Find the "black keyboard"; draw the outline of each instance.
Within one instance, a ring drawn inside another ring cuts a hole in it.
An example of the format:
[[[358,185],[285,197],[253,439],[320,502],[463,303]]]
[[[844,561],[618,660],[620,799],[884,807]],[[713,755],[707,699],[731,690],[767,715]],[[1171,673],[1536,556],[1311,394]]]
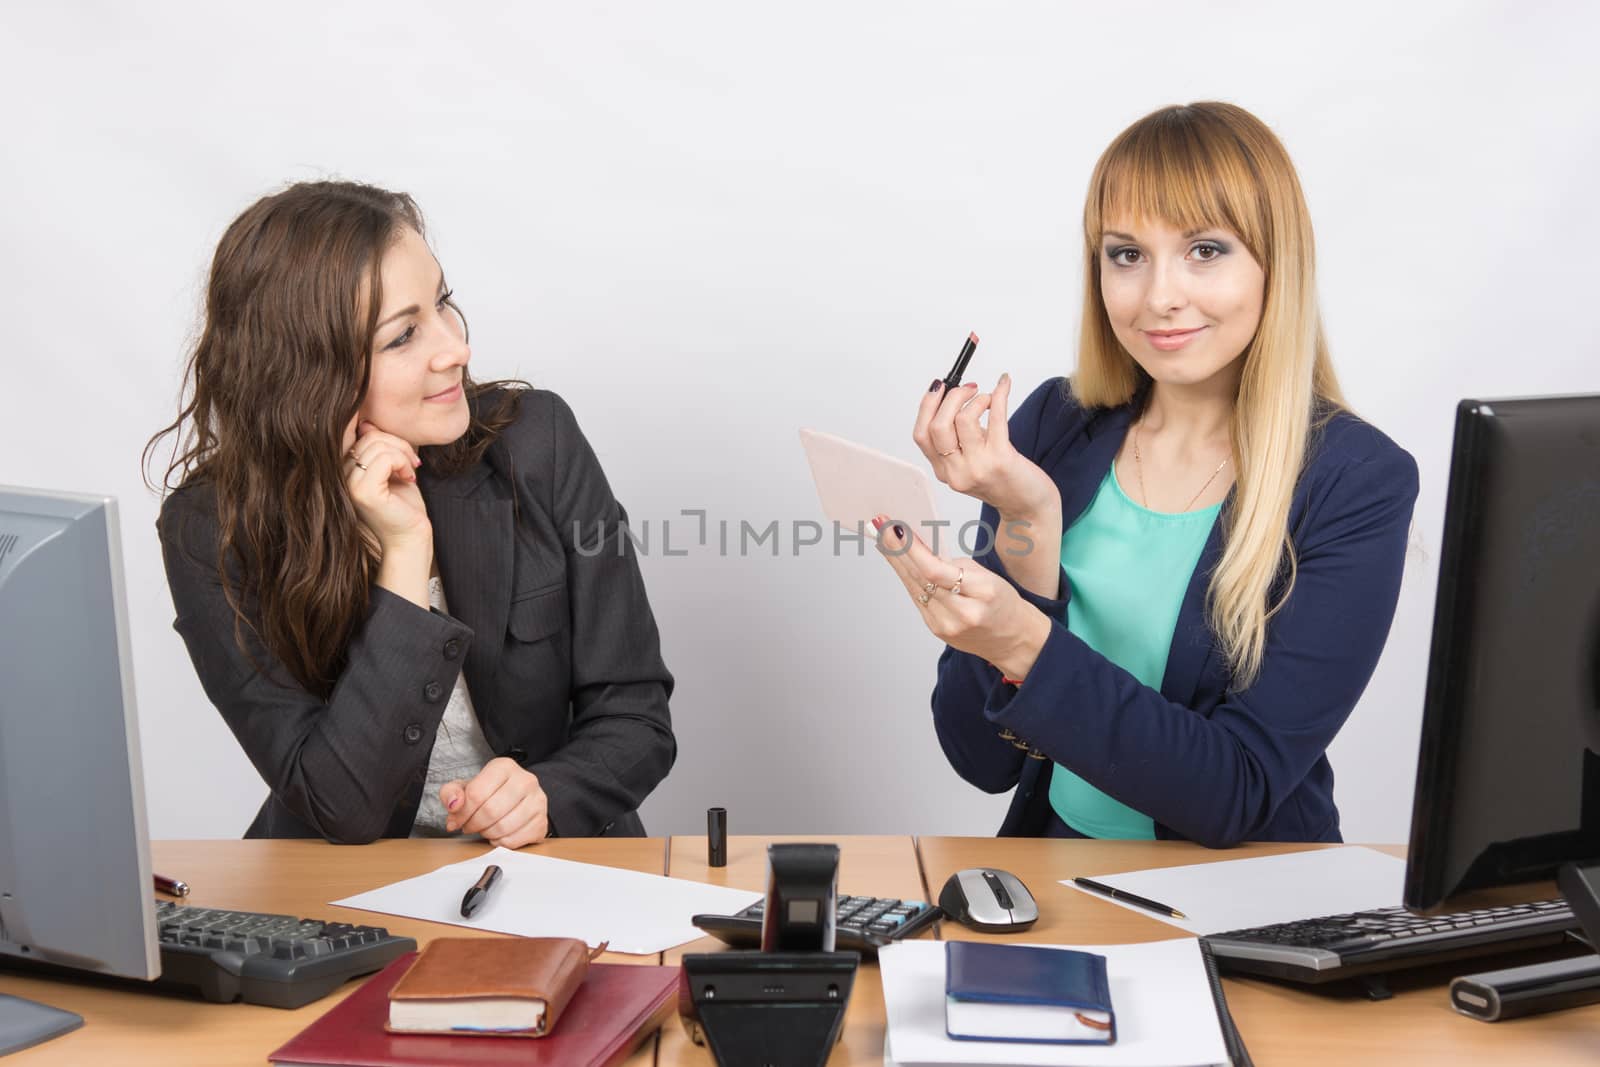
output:
[[[1429,916],[1414,915],[1399,906],[1207,935],[1206,940],[1223,972],[1260,975],[1308,983],[1319,983],[1445,961],[1558,944],[1581,927],[1565,900],[1557,899]]]
[[[865,957],[875,957],[879,947],[921,932],[943,916],[942,910],[925,902],[861,896],[845,896],[838,899],[836,905],[836,951],[858,951]],[[765,900],[763,899],[734,915],[696,915],[691,919],[696,926],[734,947],[759,948]]]
[[[213,1002],[243,1001],[272,1007],[296,1008],[326,995],[351,978],[379,970],[395,958],[418,947],[412,938],[391,936],[386,929],[271,914],[199,908],[160,900],[156,902],[162,975],[154,984],[193,993]]]

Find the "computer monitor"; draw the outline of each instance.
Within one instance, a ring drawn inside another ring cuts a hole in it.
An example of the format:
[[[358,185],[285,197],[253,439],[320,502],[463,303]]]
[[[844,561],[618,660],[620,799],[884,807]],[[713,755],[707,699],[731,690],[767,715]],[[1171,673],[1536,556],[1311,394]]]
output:
[[[1600,395],[1462,402],[1457,409],[1404,894],[1407,907],[1424,912],[1467,890],[1551,878],[1561,865],[1600,863]],[[1594,899],[1577,899],[1583,884],[1569,868],[1560,881],[1574,912],[1593,936],[1600,933]]]
[[[10,959],[58,965],[79,971],[141,979],[157,978],[160,968],[117,513],[112,498],[0,487],[0,968]],[[22,1039],[24,1007],[0,1014],[0,1053]]]

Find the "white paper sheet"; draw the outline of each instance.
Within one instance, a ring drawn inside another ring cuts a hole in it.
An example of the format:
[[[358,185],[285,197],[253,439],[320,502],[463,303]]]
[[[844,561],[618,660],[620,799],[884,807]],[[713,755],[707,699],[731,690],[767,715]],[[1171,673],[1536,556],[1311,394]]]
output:
[[[887,1015],[886,1062],[905,1067],[1005,1064],[1029,1067],[1054,1065],[1180,1067],[1228,1062],[1226,1048],[1197,941],[1191,937],[1142,944],[1050,946],[1072,948],[1105,956],[1118,1037],[1114,1045],[1056,1045],[952,1040],[945,1031],[945,944],[918,940],[895,943],[880,950],[879,961]]]
[[[732,914],[761,899],[764,894],[496,848],[474,859],[441,867],[432,872],[330,903],[360,909],[523,936],[562,936],[580,938],[592,947],[609,940],[611,952],[653,955],[704,936],[689,920],[697,913]],[[501,866],[502,876],[470,920],[460,917],[461,899],[490,863]]]
[[[1157,901],[1186,914],[1186,919],[1173,918],[1078,887],[1069,879],[1062,882],[1088,895],[1201,935],[1396,905],[1402,902],[1405,861],[1358,845],[1252,858],[1112,874],[1084,874],[1095,881]]]

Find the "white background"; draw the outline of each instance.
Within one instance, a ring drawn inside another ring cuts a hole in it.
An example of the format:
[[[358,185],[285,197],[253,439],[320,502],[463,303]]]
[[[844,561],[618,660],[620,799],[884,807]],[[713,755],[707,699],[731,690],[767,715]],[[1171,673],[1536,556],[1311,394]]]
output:
[[[1244,105],[1271,124],[1296,160],[1316,224],[1324,310],[1338,370],[1354,407],[1417,456],[1422,475],[1415,541],[1392,634],[1376,677],[1332,751],[1347,839],[1391,842],[1406,837],[1455,400],[1600,389],[1595,330],[1600,94],[1590,53],[1600,18],[1590,5],[734,3],[322,4],[7,5],[0,45],[3,99],[0,483],[108,493],[120,498],[150,822],[157,838],[239,835],[265,790],[201,691],[176,633],[153,525],[159,501],[142,487],[137,457],[148,435],[171,419],[211,250],[234,215],[287,181],[337,175],[414,193],[472,327],[477,377],[521,376],[568,398],[650,549],[642,564],[678,688],[672,702],[680,759],[642,811],[652,833],[703,832],[705,807],[726,805],[732,832],[993,833],[1006,804],[959,781],[937,748],[927,706],[937,648],[882,560],[793,547],[790,523],[820,517],[795,430],[809,424],[914,459],[908,431],[918,397],[972,329],[984,338],[969,375],[987,384],[1008,369],[1023,390],[1073,367],[1079,310],[1082,199],[1093,162],[1116,132],[1157,106],[1213,97]],[[688,507],[732,525],[734,554],[662,555],[660,523],[672,518],[674,549],[689,544]],[[781,555],[737,555],[738,523],[782,522]],[[947,496],[946,517],[973,517],[975,504]]]

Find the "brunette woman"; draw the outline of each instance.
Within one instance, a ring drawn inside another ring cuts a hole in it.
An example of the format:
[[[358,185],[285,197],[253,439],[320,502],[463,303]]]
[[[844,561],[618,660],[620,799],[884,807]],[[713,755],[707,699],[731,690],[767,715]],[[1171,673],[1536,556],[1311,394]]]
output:
[[[336,842],[464,832],[513,849],[553,836],[642,835],[636,808],[671,768],[676,750],[667,705],[672,688],[624,516],[570,409],[556,394],[511,383],[473,383],[465,322],[425,237],[422,216],[409,196],[351,182],[296,184],[251,206],[226,230],[211,266],[202,332],[187,367],[187,401],[177,421],[151,441],[182,430],[158,524],[177,620],[201,683],[271,791],[246,837],[320,837]]]

